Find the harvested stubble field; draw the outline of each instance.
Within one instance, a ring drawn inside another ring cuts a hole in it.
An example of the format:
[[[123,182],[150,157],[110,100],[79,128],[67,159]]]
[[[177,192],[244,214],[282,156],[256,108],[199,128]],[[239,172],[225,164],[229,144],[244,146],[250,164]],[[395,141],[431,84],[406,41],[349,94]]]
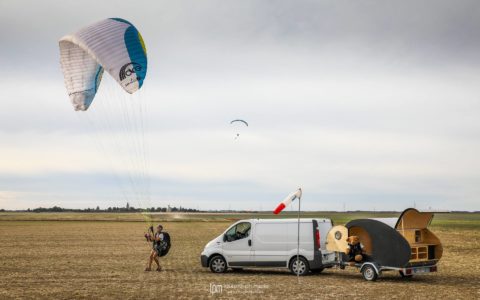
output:
[[[330,269],[321,274],[302,277],[298,283],[296,277],[281,269],[246,270],[217,275],[200,266],[199,255],[206,243],[221,233],[234,219],[252,217],[248,215],[163,214],[155,216],[172,236],[173,246],[167,257],[161,260],[164,272],[143,272],[150,247],[142,238],[146,225],[137,214],[90,214],[78,213],[40,214],[2,213],[0,217],[0,299],[44,298],[49,299],[103,298],[128,299],[198,299],[211,297],[220,298],[264,298],[279,299],[283,298],[322,299],[350,298],[355,299],[389,298],[430,299],[479,299],[480,292],[480,214],[453,214],[437,215],[432,228],[444,244],[444,256],[439,265],[439,273],[414,277],[410,280],[404,280],[396,273],[384,273],[377,282],[366,282],[356,270],[343,270]],[[318,216],[331,217],[339,223],[347,219],[359,217],[359,214],[343,215],[339,214],[317,213]],[[216,286],[212,289],[218,293],[211,295],[211,284]],[[221,294],[218,285],[222,286]]]

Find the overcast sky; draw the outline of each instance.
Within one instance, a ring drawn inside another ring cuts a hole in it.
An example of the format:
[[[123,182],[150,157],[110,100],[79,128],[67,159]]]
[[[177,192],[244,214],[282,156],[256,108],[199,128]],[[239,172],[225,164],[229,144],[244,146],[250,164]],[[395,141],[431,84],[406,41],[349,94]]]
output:
[[[310,210],[374,209],[379,210],[402,210],[415,204],[420,209],[480,210],[480,1],[428,1],[259,1],[40,1],[2,0],[0,4],[0,63],[2,70],[0,85],[0,208],[18,209],[58,205],[64,207],[122,206],[129,200],[133,206],[182,206],[205,209],[273,209],[285,195],[301,186],[304,190],[303,207]],[[132,22],[142,34],[147,47],[149,68],[144,87],[137,96],[145,105],[145,157],[150,180],[150,200],[139,199],[125,192],[129,158],[112,137],[120,135],[120,143],[129,141],[121,138],[121,126],[112,125],[107,133],[98,134],[99,102],[121,90],[107,77],[88,113],[74,112],[66,92],[59,62],[58,40],[66,34],[106,17],[122,17]],[[250,125],[237,140],[229,122],[237,117],[247,120]]]

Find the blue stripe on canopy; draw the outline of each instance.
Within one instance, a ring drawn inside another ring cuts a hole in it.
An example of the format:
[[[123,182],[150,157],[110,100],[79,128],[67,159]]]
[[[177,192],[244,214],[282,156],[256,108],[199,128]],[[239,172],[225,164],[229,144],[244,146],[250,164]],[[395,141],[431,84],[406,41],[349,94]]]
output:
[[[137,79],[139,83],[139,89],[143,85],[143,81],[146,75],[147,69],[147,58],[141,41],[140,40],[140,36],[137,30],[134,26],[130,26],[125,32],[124,38],[128,53],[130,58],[132,62],[139,64],[141,66],[140,70],[136,71]]]

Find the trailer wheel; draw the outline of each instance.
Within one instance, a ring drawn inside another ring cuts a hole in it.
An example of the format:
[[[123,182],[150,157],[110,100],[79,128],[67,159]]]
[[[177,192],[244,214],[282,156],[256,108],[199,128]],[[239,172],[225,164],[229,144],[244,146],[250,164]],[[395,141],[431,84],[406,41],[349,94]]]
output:
[[[403,272],[404,271],[399,271],[399,273],[402,278],[410,279],[414,276],[412,274],[408,275]]]
[[[378,275],[374,267],[370,265],[365,265],[362,269],[362,274],[365,280],[370,281],[375,281],[378,277]]]
[[[297,257],[295,257],[291,259],[291,260],[289,268],[292,273],[296,275],[302,276],[307,275],[310,270],[309,267],[309,265],[306,259],[302,257],[298,257],[300,258],[297,261]]]
[[[209,264],[210,270],[214,273],[223,273],[227,271],[227,265],[225,260],[222,256],[218,255],[216,255],[211,259]]]

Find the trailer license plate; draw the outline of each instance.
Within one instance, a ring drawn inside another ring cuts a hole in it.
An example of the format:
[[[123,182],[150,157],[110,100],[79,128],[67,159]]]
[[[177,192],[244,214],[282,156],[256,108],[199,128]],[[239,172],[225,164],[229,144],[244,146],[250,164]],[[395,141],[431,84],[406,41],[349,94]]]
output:
[[[426,267],[422,268],[416,268],[413,270],[415,274],[416,273],[428,273],[430,272],[430,268]]]

